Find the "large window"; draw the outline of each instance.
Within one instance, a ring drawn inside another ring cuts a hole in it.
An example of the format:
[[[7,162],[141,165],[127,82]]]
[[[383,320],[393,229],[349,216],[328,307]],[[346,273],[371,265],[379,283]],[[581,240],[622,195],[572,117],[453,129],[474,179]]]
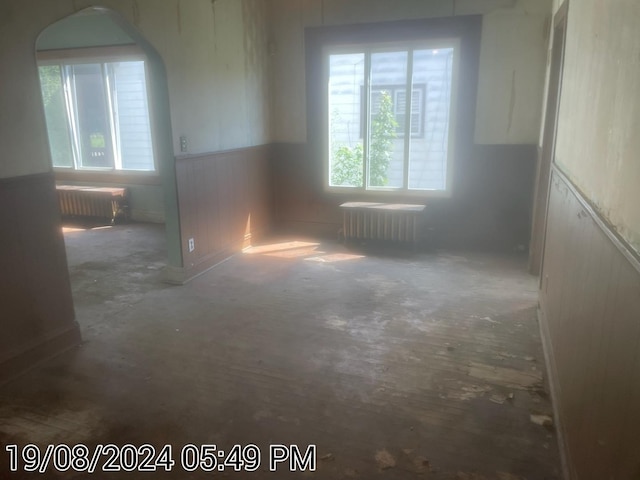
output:
[[[44,106],[53,166],[59,168],[91,170],[102,170],[155,171],[155,166],[150,124],[144,60],[134,61],[79,63],[61,63],[42,65],[39,68]]]
[[[327,127],[328,187],[338,189],[416,192],[448,191],[450,174],[457,57],[457,41],[431,41],[406,44],[380,44],[355,47],[333,47],[325,49],[328,122]]]

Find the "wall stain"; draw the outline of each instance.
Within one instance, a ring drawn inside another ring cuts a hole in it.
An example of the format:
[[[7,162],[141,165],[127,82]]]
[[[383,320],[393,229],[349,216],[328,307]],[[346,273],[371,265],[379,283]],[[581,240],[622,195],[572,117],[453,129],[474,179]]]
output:
[[[180,34],[182,33],[181,10],[181,0],[178,0],[177,4],[177,8],[176,17],[178,33]]]
[[[509,112],[507,132],[510,132],[512,126],[514,109],[515,108],[516,88],[515,84],[516,70],[513,70],[512,76],[511,87],[511,92]]]
[[[133,0],[132,2],[133,22],[136,27],[139,27],[141,18],[140,16],[140,12],[139,5],[137,0]]]
[[[213,21],[212,25],[213,41],[214,52],[217,52],[217,44],[216,23],[216,11],[215,4],[217,0],[211,0],[212,16]]]

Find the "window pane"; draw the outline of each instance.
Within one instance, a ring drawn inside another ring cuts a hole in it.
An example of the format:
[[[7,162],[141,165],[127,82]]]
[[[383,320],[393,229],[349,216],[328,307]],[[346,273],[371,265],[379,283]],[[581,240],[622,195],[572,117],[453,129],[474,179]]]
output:
[[[424,105],[415,102],[416,98],[412,98],[411,125],[412,138],[410,143],[409,164],[409,188],[416,189],[442,190],[446,188],[447,166],[450,122],[452,79],[453,48],[418,50],[414,51],[413,66],[413,84],[415,89],[417,85],[426,84],[425,99]],[[424,108],[424,127],[415,125],[421,115],[420,108]]]
[[[424,85],[413,85],[412,92],[412,103],[410,124],[412,137],[420,136],[422,133],[423,123]],[[406,87],[396,89],[394,94],[395,100],[394,104],[396,120],[398,124],[397,132],[399,136],[404,135],[404,131],[406,119]]]
[[[400,52],[380,52],[371,54],[371,93],[369,119],[369,136],[368,151],[369,155],[368,184],[374,187],[402,187],[404,174],[404,141],[398,134],[399,124],[395,105],[396,97],[393,90],[389,85],[397,85],[406,87],[408,51]]]
[[[114,91],[113,95],[118,143],[122,169],[129,170],[154,170],[154,163],[148,107],[144,62],[139,60],[134,62],[122,62],[110,64],[112,74]]]
[[[39,67],[40,80],[44,106],[46,122],[53,166],[56,167],[73,167],[73,157],[69,133],[64,93],[61,76],[61,68],[57,65]]]
[[[337,54],[329,56],[329,179],[330,186],[342,186],[363,187],[363,143],[360,132],[360,92],[364,82],[364,69],[365,57],[363,53],[354,54]]]
[[[104,81],[101,64],[87,64],[85,65],[74,65],[69,67],[74,83],[75,95],[76,125],[80,147],[80,167],[113,167],[113,156],[112,141],[110,132]]]

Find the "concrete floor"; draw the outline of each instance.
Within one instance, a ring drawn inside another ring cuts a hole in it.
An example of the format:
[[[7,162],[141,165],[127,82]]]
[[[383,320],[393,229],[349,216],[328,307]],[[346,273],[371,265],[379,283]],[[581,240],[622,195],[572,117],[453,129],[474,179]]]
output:
[[[177,464],[170,473],[60,473],[50,470],[45,478],[104,479],[137,478],[250,478],[387,479],[532,480],[560,478],[556,438],[552,427],[540,425],[551,410],[536,316],[537,280],[527,274],[525,256],[467,253],[370,254],[309,240],[279,239],[237,255],[182,288],[162,284],[164,243],[162,227],[132,224],[103,229],[65,232],[77,316],[84,344],[0,388],[0,444],[96,444],[172,446],[176,461],[184,444],[216,444],[220,450],[251,443],[262,449],[262,466],[255,472],[186,472]],[[289,473],[283,464],[276,473],[268,472],[269,444],[317,445],[317,472]],[[40,474],[8,473],[8,453],[0,451],[0,478],[43,478]]]

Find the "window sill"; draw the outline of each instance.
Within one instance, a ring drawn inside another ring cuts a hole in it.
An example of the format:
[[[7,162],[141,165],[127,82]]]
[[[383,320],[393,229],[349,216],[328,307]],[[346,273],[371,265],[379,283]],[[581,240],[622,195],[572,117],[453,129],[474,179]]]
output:
[[[56,181],[76,181],[98,183],[107,183],[131,185],[161,185],[161,179],[158,172],[124,171],[119,171],[109,170],[105,171],[87,170],[74,170],[58,168],[54,168],[54,173]]]
[[[405,199],[410,199],[445,198],[449,198],[453,195],[450,190],[405,190],[401,189],[393,190],[366,190],[358,188],[340,187],[331,187],[325,186],[325,192],[329,195],[340,198],[373,200],[387,203],[400,202]]]

